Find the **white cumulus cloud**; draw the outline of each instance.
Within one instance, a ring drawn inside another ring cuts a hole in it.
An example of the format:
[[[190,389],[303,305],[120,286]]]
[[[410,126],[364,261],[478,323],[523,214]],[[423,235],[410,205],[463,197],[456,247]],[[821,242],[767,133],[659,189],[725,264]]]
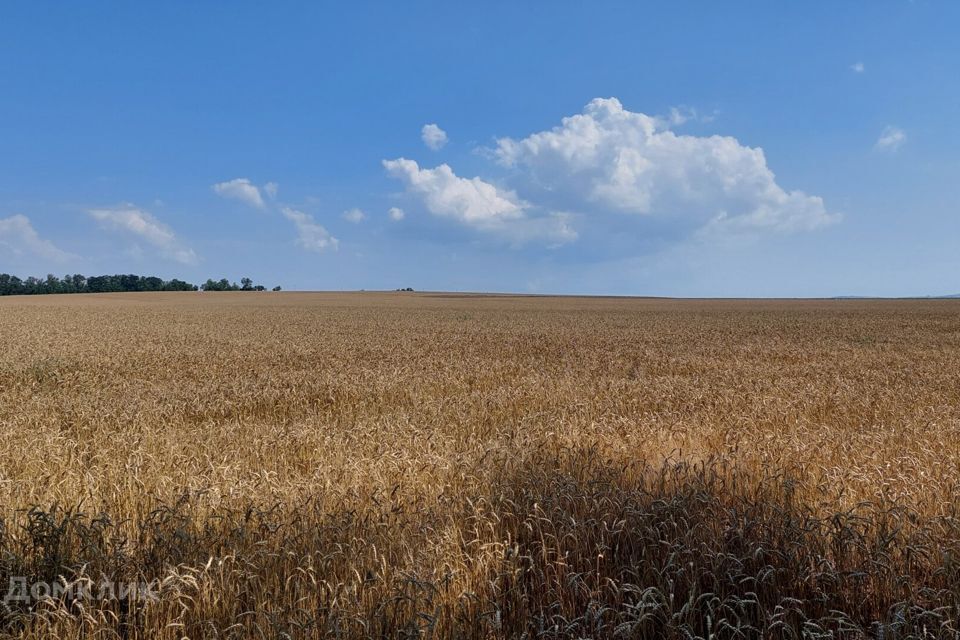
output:
[[[469,179],[457,176],[447,163],[432,169],[420,168],[417,162],[404,158],[385,160],[383,164],[390,176],[405,182],[408,190],[422,197],[428,210],[433,214],[452,218],[464,223],[480,228],[496,226],[506,220],[521,218],[527,205],[512,192],[500,190],[495,186],[476,177]]]
[[[557,245],[577,238],[569,222],[569,216],[564,213],[548,212],[537,215],[538,211],[528,203],[518,198],[514,192],[502,189],[477,177],[469,179],[457,176],[448,165],[442,164],[432,169],[422,168],[413,160],[400,158],[393,160],[384,160],[383,164],[389,175],[404,182],[408,192],[420,198],[429,212],[437,216],[451,219],[480,231],[499,233],[514,242],[523,242],[535,239],[546,239]]]
[[[315,222],[311,215],[291,208],[286,207],[281,209],[282,214],[293,223],[297,230],[298,234],[297,244],[308,251],[322,252],[328,249],[337,250],[339,241],[334,237],[321,225]]]
[[[421,131],[421,137],[425,145],[432,150],[438,150],[447,144],[448,138],[445,131],[435,124],[425,124]]]
[[[62,262],[74,257],[70,254],[57,248],[53,243],[41,237],[34,228],[28,217],[17,214],[0,220],[0,256],[7,255],[20,256],[29,254],[43,259],[55,262]]]
[[[342,215],[343,219],[354,224],[358,224],[366,219],[366,215],[361,209],[357,208],[353,208],[346,211],[344,211]]]
[[[513,182],[526,198],[547,207],[571,209],[589,215],[612,212],[668,219],[680,218],[697,226],[724,225],[785,230],[810,229],[834,222],[838,217],[826,211],[822,199],[799,191],[787,191],[777,184],[773,172],[768,168],[763,150],[742,145],[734,137],[678,135],[669,129],[669,120],[626,110],[616,98],[591,100],[582,113],[564,118],[558,126],[521,139],[499,138],[494,154],[501,165],[514,171]]]
[[[907,140],[907,134],[901,129],[892,125],[884,128],[875,144],[876,149],[883,151],[896,152]]]
[[[396,221],[402,221],[405,217],[405,213],[403,209],[396,207],[391,207],[388,211],[388,215],[391,220]]]
[[[184,264],[193,264],[197,262],[197,257],[193,250],[183,245],[171,229],[148,212],[128,203],[113,207],[89,209],[87,213],[105,228],[124,232],[145,242],[157,249],[161,256]]]
[[[267,195],[271,199],[275,199],[278,193],[279,187],[278,183],[274,182],[268,182],[263,185],[263,190]]]
[[[215,193],[225,198],[237,200],[254,207],[261,209],[265,208],[265,203],[258,187],[246,178],[238,178],[215,184],[212,187]],[[275,195],[276,191],[276,183],[269,183],[265,186],[265,190],[269,188],[268,194]]]

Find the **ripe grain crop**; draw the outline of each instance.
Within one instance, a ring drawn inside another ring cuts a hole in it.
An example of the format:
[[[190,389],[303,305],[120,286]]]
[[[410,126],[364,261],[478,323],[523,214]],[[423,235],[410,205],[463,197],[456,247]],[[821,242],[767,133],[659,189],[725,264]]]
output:
[[[958,637],[960,616],[960,301],[698,301],[421,294],[155,293],[0,298],[0,587],[8,594],[0,611],[0,632],[9,637],[110,638],[573,638]],[[67,587],[104,581],[152,584],[149,597],[79,597]],[[35,598],[9,598],[36,584],[60,586]]]

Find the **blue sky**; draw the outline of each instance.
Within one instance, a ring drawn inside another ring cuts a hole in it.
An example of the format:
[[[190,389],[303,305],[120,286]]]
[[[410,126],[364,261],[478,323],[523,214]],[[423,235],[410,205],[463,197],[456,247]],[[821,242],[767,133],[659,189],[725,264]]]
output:
[[[0,270],[25,275],[131,272],[189,279],[244,276],[289,289],[414,289],[693,296],[786,296],[946,294],[960,292],[960,44],[960,3],[907,0],[867,2],[479,3],[344,3],[337,7],[315,3],[3,3],[0,20]]]

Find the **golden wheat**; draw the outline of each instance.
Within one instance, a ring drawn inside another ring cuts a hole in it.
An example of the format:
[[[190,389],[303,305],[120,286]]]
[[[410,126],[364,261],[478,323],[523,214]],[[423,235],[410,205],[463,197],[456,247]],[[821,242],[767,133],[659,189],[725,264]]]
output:
[[[0,589],[10,580],[61,585],[59,595],[8,601],[1,617],[3,634],[22,637],[227,638],[266,637],[637,637],[955,637],[960,626],[960,303],[945,301],[688,301],[420,294],[158,293],[0,299]],[[104,580],[150,582],[151,598],[77,598],[65,586]]]

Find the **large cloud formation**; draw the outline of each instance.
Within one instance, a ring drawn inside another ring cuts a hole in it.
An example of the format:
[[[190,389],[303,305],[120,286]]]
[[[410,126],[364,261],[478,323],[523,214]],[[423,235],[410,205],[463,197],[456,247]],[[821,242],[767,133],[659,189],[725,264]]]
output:
[[[518,139],[500,138],[489,154],[506,172],[500,185],[479,177],[461,178],[446,163],[429,170],[406,158],[383,161],[389,175],[404,182],[408,193],[421,201],[428,212],[483,232],[495,232],[520,240],[542,239],[558,244],[578,237],[574,223],[584,231],[606,219],[621,219],[618,229],[633,216],[653,223],[635,226],[637,237],[666,233],[675,239],[689,233],[769,230],[787,232],[815,229],[836,221],[838,216],[827,211],[821,198],[779,186],[762,149],[745,146],[733,137],[684,135],[672,131],[692,117],[675,109],[668,118],[627,111],[616,98],[591,100],[582,113],[563,118],[559,126]]]
[[[562,119],[560,126],[519,139],[499,138],[494,155],[500,164],[518,173],[518,181],[532,191],[525,197],[564,202],[565,206],[587,214],[606,211],[660,217],[683,217],[707,225],[722,225],[792,231],[816,228],[833,222],[837,217],[827,212],[821,198],[798,191],[786,191],[777,184],[774,173],[768,168],[763,150],[742,145],[733,137],[680,135],[668,129],[671,121],[626,110],[616,98],[591,100],[582,113]]]

